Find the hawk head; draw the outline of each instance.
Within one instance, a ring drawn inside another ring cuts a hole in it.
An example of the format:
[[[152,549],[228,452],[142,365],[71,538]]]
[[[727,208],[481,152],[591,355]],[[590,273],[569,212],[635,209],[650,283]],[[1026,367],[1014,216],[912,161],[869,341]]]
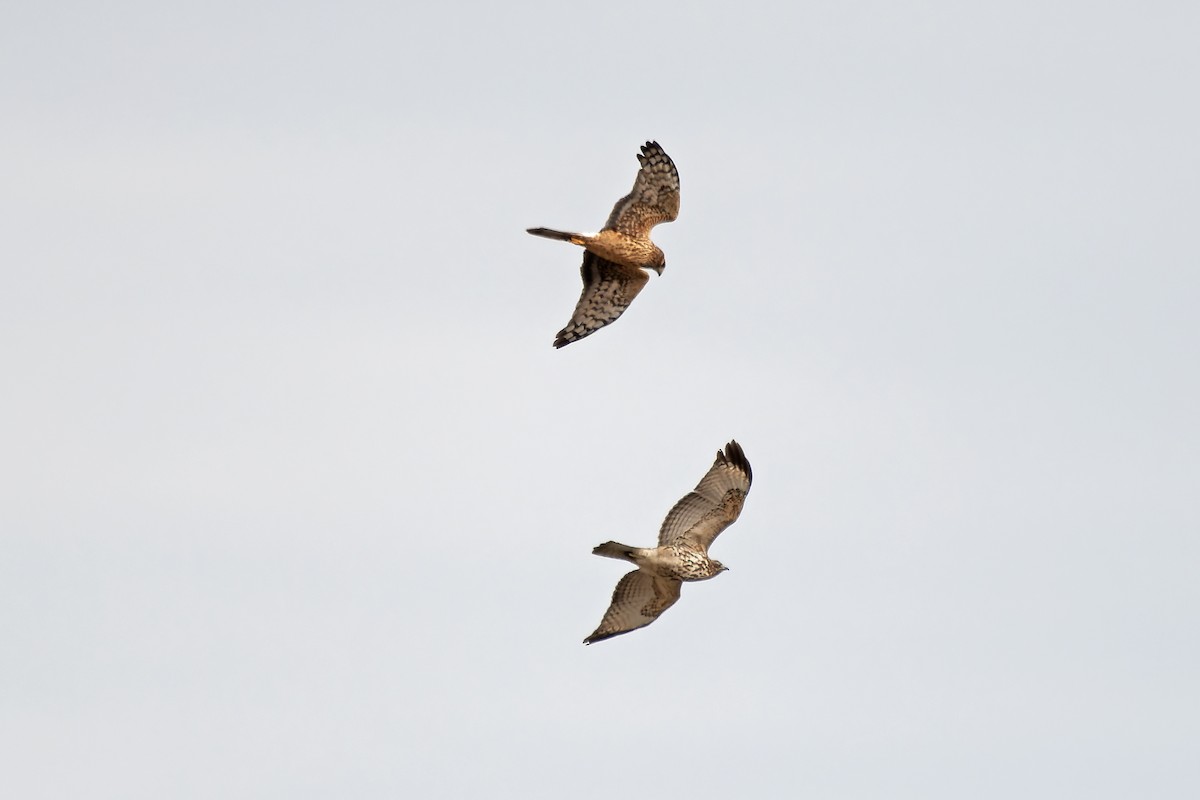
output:
[[[653,252],[651,261],[643,266],[649,269],[652,269],[661,276],[666,266],[665,255],[661,249],[655,247]]]

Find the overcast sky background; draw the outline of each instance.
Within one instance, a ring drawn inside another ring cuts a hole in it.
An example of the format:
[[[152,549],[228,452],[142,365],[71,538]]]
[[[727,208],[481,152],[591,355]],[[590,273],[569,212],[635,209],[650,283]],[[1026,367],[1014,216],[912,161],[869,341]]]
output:
[[[476,4],[17,2],[0,13],[0,376],[0,522],[0,740],[3,795],[16,798],[614,797],[1011,798],[1193,798],[1200,795],[1200,503],[1200,146],[1200,7],[1194,3],[1014,2]],[[589,554],[605,538],[649,545],[666,513],[732,437],[742,443],[756,475],[742,518],[713,547],[732,571],[684,589],[682,600],[650,628],[585,648],[624,566]],[[595,231],[633,180],[639,144],[660,141],[682,174],[682,215],[654,232],[669,261],[617,324],[558,352],[550,344],[579,297],[579,249],[525,235],[531,225]]]

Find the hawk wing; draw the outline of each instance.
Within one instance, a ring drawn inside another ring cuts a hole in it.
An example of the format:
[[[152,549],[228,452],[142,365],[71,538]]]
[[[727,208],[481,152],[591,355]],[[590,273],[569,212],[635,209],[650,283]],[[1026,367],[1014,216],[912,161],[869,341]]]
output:
[[[611,603],[599,626],[583,643],[589,644],[632,631],[650,624],[680,598],[681,581],[652,576],[641,570],[635,570],[628,573],[619,581],[613,594]]]
[[[672,221],[678,217],[680,184],[678,173],[672,160],[656,142],[647,142],[638,158],[641,166],[631,192],[616,203],[605,227],[636,238],[647,238],[652,227],[660,223]]]
[[[726,445],[724,452],[718,451],[715,462],[694,490],[679,501],[666,516],[659,534],[659,546],[674,543],[680,543],[706,552],[718,535],[738,518],[752,482],[752,471],[743,451],[735,440]]]
[[[559,348],[585,337],[616,320],[625,310],[649,280],[648,274],[640,268],[624,266],[604,259],[589,251],[585,251],[581,272],[584,287],[571,319],[557,335],[553,346]]]

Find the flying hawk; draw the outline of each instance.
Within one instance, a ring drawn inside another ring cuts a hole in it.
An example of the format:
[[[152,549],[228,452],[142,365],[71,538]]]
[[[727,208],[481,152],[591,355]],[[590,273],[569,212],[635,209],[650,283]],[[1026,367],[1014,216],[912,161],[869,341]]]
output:
[[[647,142],[637,157],[641,165],[631,192],[616,203],[603,229],[595,234],[565,232],[544,228],[528,229],[528,234],[570,242],[586,248],[581,270],[583,290],[570,321],[556,336],[554,347],[559,348],[584,337],[613,322],[621,315],[649,280],[645,270],[655,270],[660,276],[665,266],[665,255],[649,238],[650,231],[656,224],[676,220],[679,210],[679,176],[673,161],[656,142]]]
[[[638,567],[624,576],[617,585],[610,605],[599,626],[583,643],[589,644],[649,625],[679,599],[682,582],[706,580],[727,569],[723,564],[708,557],[708,549],[718,535],[738,518],[752,481],[752,471],[741,447],[735,440],[718,453],[714,464],[693,491],[681,499],[669,512],[660,529],[657,548],[638,548],[610,541],[595,547],[592,554],[633,562]]]

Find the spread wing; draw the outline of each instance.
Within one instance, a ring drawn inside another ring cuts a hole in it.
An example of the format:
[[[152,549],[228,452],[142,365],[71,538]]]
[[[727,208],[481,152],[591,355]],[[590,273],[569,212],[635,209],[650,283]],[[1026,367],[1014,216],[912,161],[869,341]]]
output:
[[[638,238],[647,238],[652,227],[660,223],[672,221],[678,217],[680,184],[678,173],[672,160],[656,142],[647,142],[638,158],[641,166],[631,192],[616,203],[605,227]]]
[[[681,581],[656,577],[639,569],[628,573],[619,581],[613,594],[611,603],[599,626],[583,643],[589,644],[609,638],[649,625],[680,598]]]
[[[659,534],[659,546],[674,543],[680,543],[706,552],[718,535],[738,518],[752,482],[752,471],[743,451],[736,441],[730,441],[723,451],[718,451],[716,461],[694,490],[679,501],[670,511],[664,521]]]
[[[557,335],[554,346],[559,348],[585,337],[616,320],[625,310],[649,280],[648,274],[639,268],[624,266],[604,259],[589,251],[585,251],[581,272],[583,283],[583,290],[570,321]]]

